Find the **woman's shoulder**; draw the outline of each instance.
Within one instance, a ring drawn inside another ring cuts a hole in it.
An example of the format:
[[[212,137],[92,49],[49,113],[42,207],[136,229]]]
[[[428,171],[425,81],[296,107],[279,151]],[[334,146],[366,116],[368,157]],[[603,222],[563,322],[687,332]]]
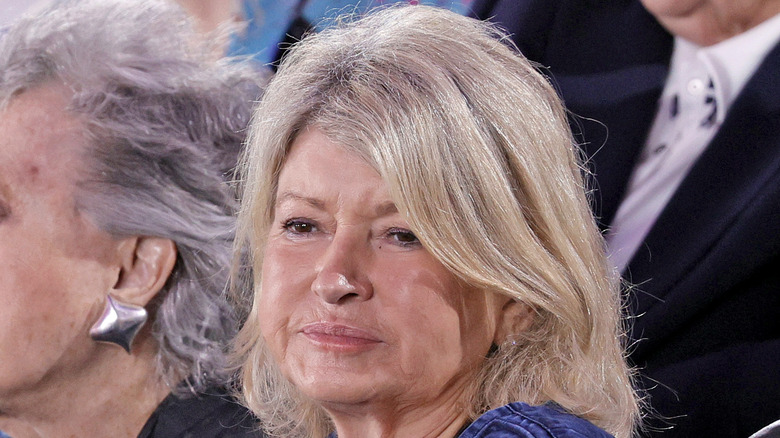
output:
[[[513,437],[536,438],[608,438],[613,436],[586,420],[567,412],[555,404],[550,404],[539,406],[531,406],[525,403],[515,402],[487,412],[481,416],[464,430],[458,438],[509,438]]]

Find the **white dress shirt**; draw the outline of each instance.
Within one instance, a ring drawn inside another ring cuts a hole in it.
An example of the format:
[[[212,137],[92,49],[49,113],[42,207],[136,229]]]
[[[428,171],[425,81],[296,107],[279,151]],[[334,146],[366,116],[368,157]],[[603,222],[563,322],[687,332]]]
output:
[[[725,117],[727,110],[768,53],[780,39],[780,13],[746,32],[711,46],[701,47],[679,37],[675,39],[669,74],[659,102],[659,108],[638,162],[630,178],[626,194],[607,233],[606,238],[612,263],[622,272],[638,249],[661,212],[693,165],[717,132]]]

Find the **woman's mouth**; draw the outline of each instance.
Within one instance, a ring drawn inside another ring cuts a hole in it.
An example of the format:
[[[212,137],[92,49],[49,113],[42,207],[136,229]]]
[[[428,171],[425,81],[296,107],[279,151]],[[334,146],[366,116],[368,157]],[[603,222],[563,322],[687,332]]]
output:
[[[326,349],[347,352],[353,352],[368,349],[383,342],[375,335],[367,331],[347,325],[325,322],[318,322],[305,325],[301,330],[302,334],[317,346]]]

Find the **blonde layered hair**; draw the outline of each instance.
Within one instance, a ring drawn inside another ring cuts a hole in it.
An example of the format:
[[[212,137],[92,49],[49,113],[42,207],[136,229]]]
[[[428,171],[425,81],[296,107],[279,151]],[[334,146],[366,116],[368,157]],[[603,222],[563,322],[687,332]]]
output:
[[[466,406],[472,420],[485,411],[517,400],[536,405],[552,401],[619,437],[629,437],[638,419],[638,405],[621,343],[624,336],[617,276],[608,266],[601,239],[586,200],[583,177],[563,107],[547,80],[506,43],[506,35],[487,24],[440,9],[418,6],[388,8],[309,37],[295,47],[282,64],[256,113],[242,167],[243,201],[239,217],[238,254],[249,254],[254,273],[246,306],[252,308],[236,342],[236,356],[243,367],[240,377],[244,401],[261,419],[267,432],[282,436],[323,436],[333,430],[325,412],[282,377],[260,334],[257,312],[264,247],[271,222],[279,174],[294,138],[307,127],[318,127],[333,141],[360,155],[379,172],[396,204],[426,249],[453,273],[471,285],[514,298],[534,309],[534,323],[525,332],[512,334],[487,357]]]

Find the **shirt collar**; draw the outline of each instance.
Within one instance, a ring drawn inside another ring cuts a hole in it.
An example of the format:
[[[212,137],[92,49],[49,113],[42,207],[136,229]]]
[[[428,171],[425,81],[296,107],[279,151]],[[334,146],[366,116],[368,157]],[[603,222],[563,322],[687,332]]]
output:
[[[690,72],[701,71],[710,77],[715,87],[715,96],[724,111],[718,111],[717,122],[721,123],[727,110],[768,53],[780,40],[780,13],[743,33],[711,46],[703,47],[676,36],[670,72],[666,94],[673,88],[679,88],[685,81]]]
[[[700,49],[699,56],[709,67],[717,88],[722,91],[722,99],[728,108],[771,49],[775,46],[780,38],[780,13],[772,18],[741,34],[711,46]]]

